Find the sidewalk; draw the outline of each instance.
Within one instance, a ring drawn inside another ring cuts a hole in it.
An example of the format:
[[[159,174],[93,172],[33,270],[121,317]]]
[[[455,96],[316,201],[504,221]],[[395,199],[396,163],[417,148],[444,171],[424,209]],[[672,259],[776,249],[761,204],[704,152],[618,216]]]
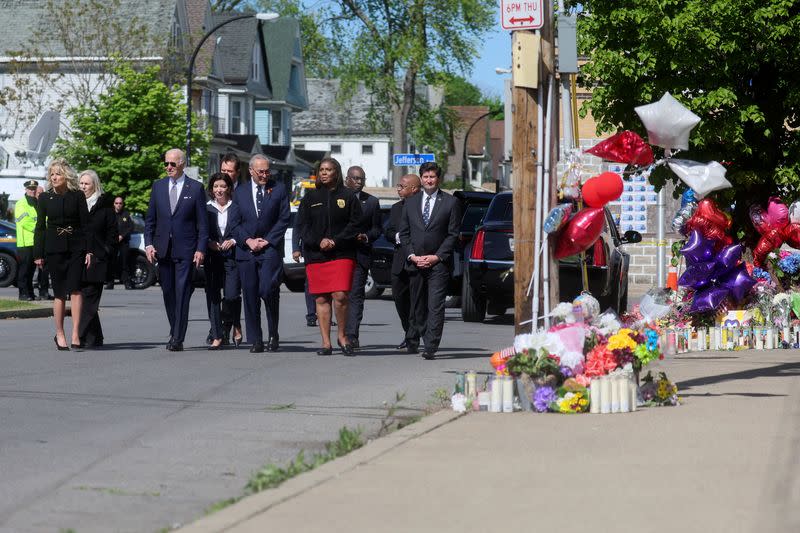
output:
[[[438,413],[279,487],[251,497],[182,529],[187,533],[219,531],[252,532],[381,532],[385,531],[444,532],[554,531],[563,532],[739,532],[800,531],[800,351],[703,352],[665,361],[661,366],[678,385],[684,404],[678,407],[649,408],[628,414],[607,415],[505,414],[474,413],[459,417],[450,412]]]

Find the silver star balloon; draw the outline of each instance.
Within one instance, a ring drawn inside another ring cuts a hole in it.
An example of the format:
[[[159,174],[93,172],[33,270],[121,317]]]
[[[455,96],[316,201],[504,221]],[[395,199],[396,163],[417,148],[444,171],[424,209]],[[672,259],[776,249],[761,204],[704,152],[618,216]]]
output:
[[[694,191],[699,200],[711,192],[732,187],[731,183],[725,178],[726,170],[721,164],[715,161],[708,163],[702,163],[689,160],[679,159],[671,159],[667,161],[670,169],[687,185]]]
[[[700,118],[680,103],[669,93],[665,93],[659,101],[634,108],[648,132],[648,142],[652,145],[659,146],[666,149],[680,149],[685,150],[689,148],[688,141],[691,130],[700,122]]]

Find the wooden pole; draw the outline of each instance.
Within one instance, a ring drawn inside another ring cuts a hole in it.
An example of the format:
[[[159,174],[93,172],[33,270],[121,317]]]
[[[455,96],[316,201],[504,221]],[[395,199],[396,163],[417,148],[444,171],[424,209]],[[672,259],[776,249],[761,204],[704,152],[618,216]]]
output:
[[[529,282],[533,274],[534,254],[534,224],[536,213],[535,185],[537,159],[542,155],[536,153],[538,112],[537,107],[538,90],[512,84],[513,120],[512,127],[513,133],[512,152],[513,184],[514,272],[515,334],[531,331],[532,305],[531,297],[527,292]],[[514,31],[512,37],[512,47],[518,46],[521,31]],[[534,62],[537,69],[539,57],[524,57],[525,61]]]

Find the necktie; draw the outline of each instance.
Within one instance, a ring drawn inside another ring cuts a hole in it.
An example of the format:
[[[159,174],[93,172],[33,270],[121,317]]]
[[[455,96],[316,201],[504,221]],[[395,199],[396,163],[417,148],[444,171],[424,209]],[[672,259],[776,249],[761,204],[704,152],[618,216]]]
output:
[[[256,202],[257,214],[260,217],[262,210],[263,201],[264,197],[263,192],[263,186],[259,185],[257,188],[256,198]]]
[[[426,197],[426,199],[425,204],[422,216],[423,216],[423,221],[425,226],[427,226],[430,220],[430,214],[431,208],[430,203],[432,198],[432,194]]]
[[[177,182],[172,180],[172,185],[170,191],[170,201],[171,213],[174,213],[178,200]]]

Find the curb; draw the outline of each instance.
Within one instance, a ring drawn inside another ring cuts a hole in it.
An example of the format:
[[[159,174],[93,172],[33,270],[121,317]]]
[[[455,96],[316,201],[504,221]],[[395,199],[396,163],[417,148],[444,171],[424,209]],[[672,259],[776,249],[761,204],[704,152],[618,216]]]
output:
[[[238,502],[211,515],[202,518],[177,530],[183,533],[202,533],[227,531],[254,519],[281,503],[301,495],[317,486],[347,473],[391,451],[409,441],[430,432],[463,416],[463,414],[448,410],[442,410],[402,429],[368,443],[361,448],[312,470],[288,480],[278,487],[260,492],[242,499]]]
[[[0,311],[0,319],[15,319],[38,318],[53,317],[53,311],[52,307],[42,307],[40,308],[36,308],[13,310]],[[66,316],[70,316],[68,311]]]

